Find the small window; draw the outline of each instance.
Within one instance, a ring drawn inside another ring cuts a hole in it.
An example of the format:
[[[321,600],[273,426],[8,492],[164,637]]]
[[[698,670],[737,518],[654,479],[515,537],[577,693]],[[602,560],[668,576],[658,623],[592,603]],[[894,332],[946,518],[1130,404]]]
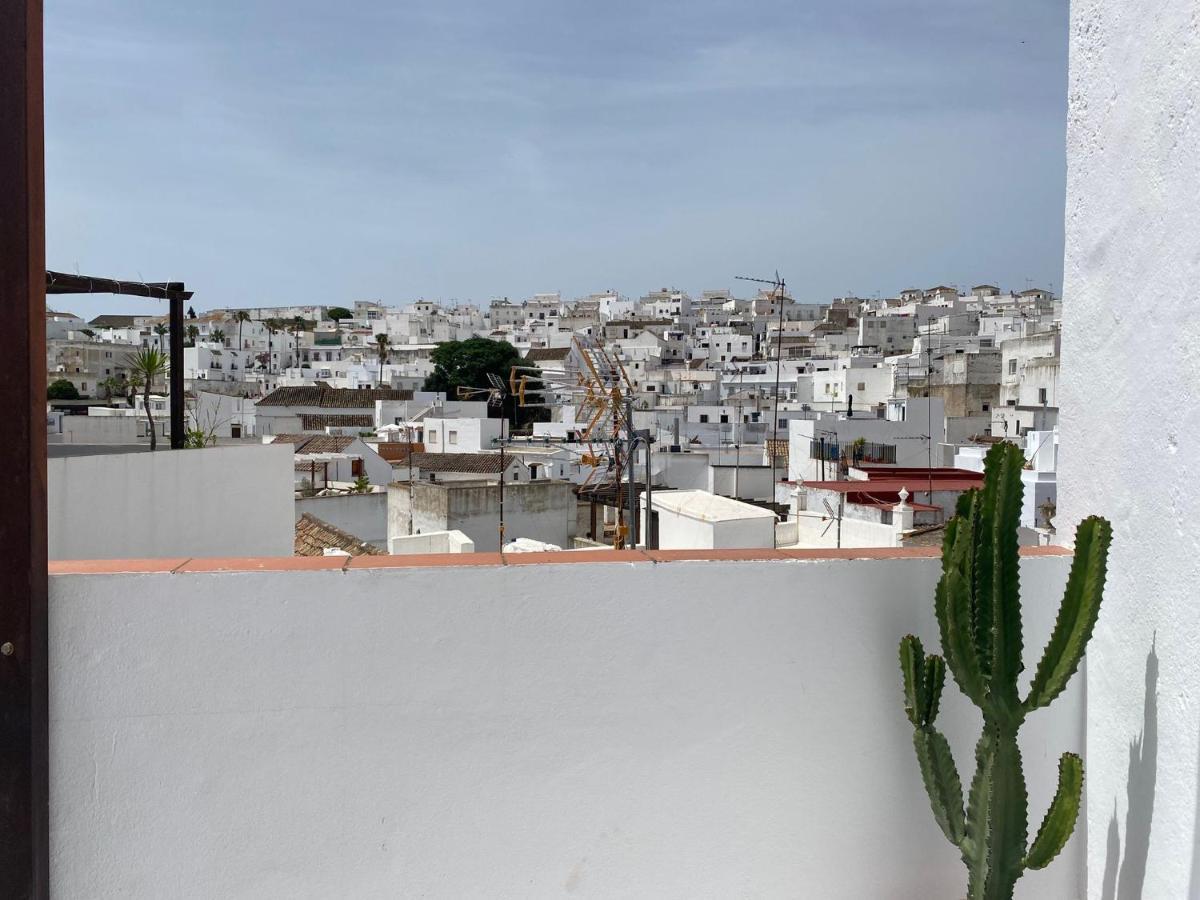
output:
[[[1046,388],[1039,388],[1038,395],[1039,403],[1046,404],[1048,400],[1048,392]]]
[[[729,420],[728,414],[720,414],[720,423],[724,424],[728,424]]]
[[[708,414],[700,414],[699,419],[700,423],[708,423],[709,419]],[[86,383],[83,388],[86,389]]]
[[[438,443],[438,433],[435,431],[431,431],[429,434],[429,443],[434,444]]]
[[[1008,374],[1015,375],[1017,371],[1017,361],[1015,358],[1008,361]]]
[[[351,462],[351,473],[355,478],[362,476],[365,472],[363,459],[353,459]]]
[[[863,382],[858,382],[857,385],[857,390],[860,391],[864,391],[865,389],[865,383]]]
[[[447,441],[449,444],[456,445],[458,437],[456,430],[450,430],[447,437]]]

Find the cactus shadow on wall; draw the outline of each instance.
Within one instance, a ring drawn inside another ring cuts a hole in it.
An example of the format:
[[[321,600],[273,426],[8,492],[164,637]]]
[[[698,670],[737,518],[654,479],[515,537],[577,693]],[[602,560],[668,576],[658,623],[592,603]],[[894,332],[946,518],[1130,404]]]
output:
[[[1140,735],[1130,743],[1127,785],[1127,806],[1124,835],[1125,845],[1123,858],[1121,852],[1121,837],[1114,798],[1114,812],[1108,828],[1106,861],[1102,884],[1101,900],[1142,900],[1149,847],[1156,788],[1158,742],[1157,723],[1157,685],[1159,662],[1153,642],[1146,661],[1143,729]]]

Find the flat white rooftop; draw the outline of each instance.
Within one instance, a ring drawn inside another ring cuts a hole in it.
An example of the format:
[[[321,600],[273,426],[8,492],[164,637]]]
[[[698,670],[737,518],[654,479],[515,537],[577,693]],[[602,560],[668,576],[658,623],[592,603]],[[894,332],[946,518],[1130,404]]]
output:
[[[700,490],[683,490],[679,491],[654,491],[652,501],[656,509],[667,510],[677,514],[704,521],[715,522],[744,519],[767,518],[774,518],[774,514],[770,510]]]

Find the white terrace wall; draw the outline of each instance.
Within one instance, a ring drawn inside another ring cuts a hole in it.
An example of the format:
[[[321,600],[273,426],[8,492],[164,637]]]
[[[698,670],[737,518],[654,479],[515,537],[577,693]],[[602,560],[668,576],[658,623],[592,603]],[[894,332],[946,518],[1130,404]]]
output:
[[[293,555],[294,539],[292,447],[253,446],[57,458],[48,459],[48,523],[50,560],[175,557]]]
[[[260,572],[53,576],[50,605],[52,878],[55,896],[149,898],[552,898],[786,898],[922,900],[963,896],[961,861],[935,825],[919,778],[899,686],[897,639],[910,630],[937,646],[931,596],[940,563],[928,559],[600,563]],[[1035,828],[1049,802],[1059,752],[1083,748],[1081,693],[1077,685],[1026,726],[1023,743]],[[1066,559],[1043,556],[1022,563],[1029,655],[1045,642],[1065,576]],[[1052,866],[1023,880],[1019,900],[1079,899],[1083,843],[1078,836]],[[950,684],[941,717],[964,773],[971,758],[979,718]]]
[[[1163,0],[1147,6],[1114,0],[1074,0],[1072,7],[1066,246],[1063,316],[1058,523],[1063,538],[1082,516],[1094,512],[1111,516],[1115,527],[1108,596],[1088,657],[1088,743],[1089,893],[1096,900],[1200,897],[1200,692],[1200,481],[1200,412],[1200,310],[1195,293],[1200,274],[1200,23],[1195,0]]]

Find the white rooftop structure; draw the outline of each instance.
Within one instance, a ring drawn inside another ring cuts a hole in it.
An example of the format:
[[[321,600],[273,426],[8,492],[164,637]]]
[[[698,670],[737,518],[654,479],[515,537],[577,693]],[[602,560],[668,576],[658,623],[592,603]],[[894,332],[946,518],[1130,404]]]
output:
[[[654,491],[653,496],[653,504],[657,512],[667,510],[679,515],[706,522],[720,522],[736,520],[761,518],[772,519],[776,517],[770,510],[700,490],[680,490],[678,491]]]

